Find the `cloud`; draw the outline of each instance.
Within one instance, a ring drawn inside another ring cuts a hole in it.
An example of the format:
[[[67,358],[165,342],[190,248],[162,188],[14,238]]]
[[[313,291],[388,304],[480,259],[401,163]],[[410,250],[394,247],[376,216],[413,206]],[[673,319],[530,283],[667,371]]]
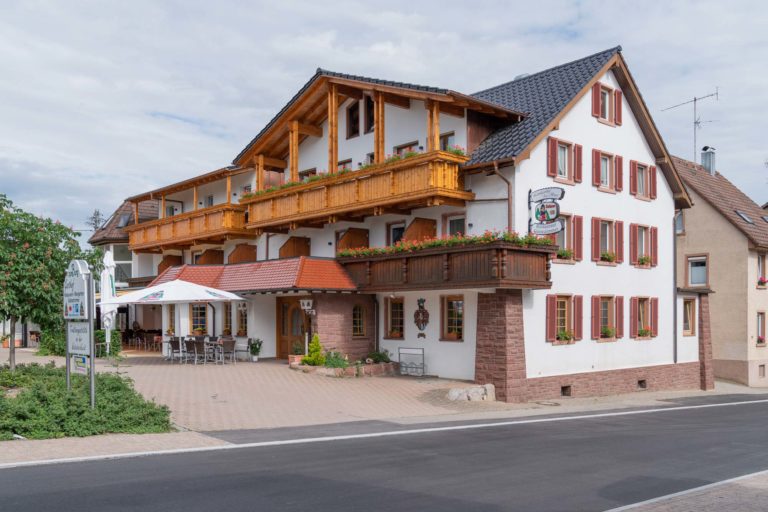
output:
[[[702,122],[697,144],[717,146],[719,169],[758,202],[768,201],[766,127],[764,112],[768,111],[768,72],[764,68],[768,16],[759,2],[682,1],[676,2],[456,2],[450,1],[320,2],[152,1],[130,2],[4,2],[0,8],[0,114],[0,189],[23,207],[79,227],[94,207],[110,213],[124,197],[226,165],[319,67],[472,92],[619,44],[671,152],[689,159],[693,156],[692,106],[662,112],[662,108],[720,89],[720,100],[703,100],[698,107]]]

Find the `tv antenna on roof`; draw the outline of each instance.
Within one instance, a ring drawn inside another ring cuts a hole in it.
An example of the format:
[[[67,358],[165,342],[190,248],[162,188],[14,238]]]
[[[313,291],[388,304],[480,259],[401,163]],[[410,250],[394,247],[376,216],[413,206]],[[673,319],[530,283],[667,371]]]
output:
[[[691,100],[686,101],[663,109],[660,111],[668,111],[688,104],[693,103],[693,159],[694,163],[697,163],[697,130],[701,128],[701,123],[707,123],[716,122],[716,120],[710,120],[702,121],[697,112],[697,105],[699,101],[713,97],[717,100],[719,100],[719,87],[716,87],[715,92],[701,97],[695,97]]]

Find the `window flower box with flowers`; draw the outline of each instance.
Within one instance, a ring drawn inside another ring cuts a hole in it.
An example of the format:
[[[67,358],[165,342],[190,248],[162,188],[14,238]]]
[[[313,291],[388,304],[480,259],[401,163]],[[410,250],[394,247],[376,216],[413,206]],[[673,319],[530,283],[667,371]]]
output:
[[[613,340],[615,336],[615,332],[614,328],[606,326],[601,328],[600,335],[601,333],[601,339],[606,340]]]
[[[460,156],[466,156],[466,153],[464,148],[458,145],[453,145],[446,148],[446,151],[455,155]]]
[[[560,330],[556,335],[556,343],[554,344],[561,345],[571,344],[575,343],[575,337],[573,332],[568,330]]]
[[[760,345],[765,345],[766,343],[765,337],[763,336],[757,336],[757,344]]]
[[[569,261],[573,259],[573,251],[570,249],[559,249],[556,254],[556,258],[559,260],[564,260]]]
[[[637,266],[643,267],[647,267],[650,266],[651,262],[652,261],[650,256],[645,255],[643,256],[638,257],[637,262]]]
[[[602,252],[600,255],[600,261],[602,262],[611,263],[615,263],[616,261],[616,254],[612,252]]]
[[[767,287],[768,287],[768,278],[764,277],[759,277],[757,283],[757,287],[763,289]]]
[[[637,335],[638,338],[648,338],[652,337],[652,332],[650,328],[646,327],[645,327],[638,330]]]

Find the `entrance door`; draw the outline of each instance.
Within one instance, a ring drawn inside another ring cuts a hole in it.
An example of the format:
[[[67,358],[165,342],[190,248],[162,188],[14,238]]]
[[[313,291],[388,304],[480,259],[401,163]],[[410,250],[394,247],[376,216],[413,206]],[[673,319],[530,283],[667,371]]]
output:
[[[310,328],[307,317],[301,308],[299,300],[304,297],[277,297],[277,357],[283,359],[287,359],[291,351],[293,344],[297,342],[304,346],[305,334]]]

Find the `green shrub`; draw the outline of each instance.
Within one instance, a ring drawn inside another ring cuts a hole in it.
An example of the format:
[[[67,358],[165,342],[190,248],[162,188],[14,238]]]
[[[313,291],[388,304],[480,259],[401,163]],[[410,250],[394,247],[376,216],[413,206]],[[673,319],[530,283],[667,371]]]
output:
[[[110,352],[108,355],[111,357],[115,357],[119,355],[121,350],[122,336],[121,332],[117,330],[112,330],[111,335]],[[95,344],[105,343],[106,335],[105,330],[97,330],[94,332]],[[106,348],[105,345],[103,350],[99,351],[97,346],[97,355],[101,356]]]
[[[64,325],[43,329],[41,333],[38,351],[38,355],[44,355],[65,356],[66,350],[66,333]]]
[[[386,363],[390,362],[389,352],[385,350],[380,352],[376,352],[376,351],[369,353],[366,359],[370,359],[374,363]]]
[[[81,375],[72,375],[72,391],[67,391],[64,368],[57,368],[52,365],[33,365],[19,365],[13,373],[6,367],[0,368],[0,439],[10,439],[16,434],[31,439],[55,438],[69,436],[87,436],[108,433],[153,433],[168,432],[171,428],[168,408],[148,401],[135,391],[130,379],[110,373],[96,374],[96,409],[90,409],[89,380]],[[15,388],[20,391],[14,398],[6,397],[3,388]]]
[[[325,361],[324,366],[328,368],[347,368],[349,365],[349,361],[339,352],[332,351],[325,354]]]
[[[302,359],[302,364],[310,366],[322,366],[326,363],[326,358],[322,351],[319,335],[315,332],[308,347],[308,354]]]

